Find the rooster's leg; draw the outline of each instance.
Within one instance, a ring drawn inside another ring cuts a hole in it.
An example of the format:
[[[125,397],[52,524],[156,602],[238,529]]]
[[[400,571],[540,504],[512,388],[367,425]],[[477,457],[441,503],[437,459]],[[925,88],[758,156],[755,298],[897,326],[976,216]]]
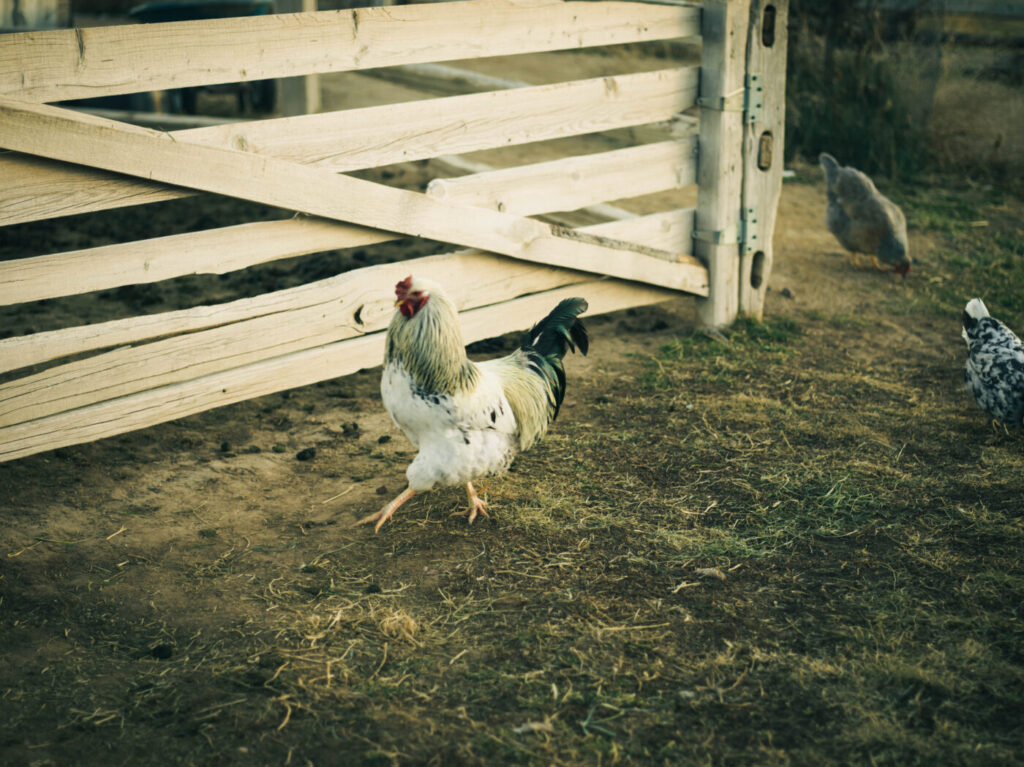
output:
[[[474,488],[472,482],[467,482],[466,486],[468,506],[467,510],[453,512],[451,516],[468,516],[468,522],[471,524],[479,514],[489,518],[486,509],[488,505],[487,502],[479,497]]]
[[[390,520],[396,510],[406,501],[414,495],[414,491],[408,488],[378,512],[369,515],[356,522],[354,526],[376,521],[375,529],[375,533],[379,531],[382,526],[386,521]]]

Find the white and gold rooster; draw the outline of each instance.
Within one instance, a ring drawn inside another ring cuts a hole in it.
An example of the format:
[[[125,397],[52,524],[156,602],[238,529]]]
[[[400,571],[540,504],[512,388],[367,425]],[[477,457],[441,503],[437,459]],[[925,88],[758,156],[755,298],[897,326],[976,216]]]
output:
[[[524,337],[519,349],[504,357],[479,363],[468,360],[459,327],[457,309],[435,282],[410,276],[396,285],[396,311],[388,327],[381,390],[383,403],[395,422],[419,451],[407,470],[408,488],[382,509],[359,520],[356,524],[375,522],[375,532],[413,495],[440,486],[465,485],[469,507],[460,513],[472,523],[479,513],[487,516],[487,502],[478,496],[472,481],[505,473],[516,455],[536,443],[557,415],[566,389],[562,359],[569,348],[587,354],[588,336],[578,316],[588,308],[583,298],[564,299]]]

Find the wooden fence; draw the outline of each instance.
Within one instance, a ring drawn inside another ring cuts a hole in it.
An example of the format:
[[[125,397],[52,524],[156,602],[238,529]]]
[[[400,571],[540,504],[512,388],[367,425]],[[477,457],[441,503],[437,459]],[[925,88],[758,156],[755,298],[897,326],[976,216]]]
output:
[[[739,312],[759,318],[772,257],[771,239],[781,178],[786,1],[716,0],[700,6],[671,2],[564,2],[556,0],[470,0],[462,2],[9,34],[0,38],[0,148],[0,226],[173,199],[204,191],[277,206],[307,215],[0,262],[0,306],[203,273],[218,274],[273,260],[415,236],[451,243],[469,250],[353,270],[328,279],[230,302],[0,339],[0,461],[129,431],[272,392],[328,379],[380,364],[393,284],[413,271],[445,283],[460,307],[467,342],[518,329],[566,295],[585,295],[594,314],[665,300],[683,293],[699,296],[702,321],[711,326],[727,325]],[[527,53],[697,37],[703,38],[700,65],[499,90],[309,115],[160,132],[49,104],[75,98]],[[671,137],[597,153],[437,180],[423,194],[356,178],[344,172],[501,146],[660,124],[699,104],[699,135]],[[602,203],[696,184],[697,207],[633,217]],[[536,215],[589,207],[614,214],[607,222],[574,230],[535,219]]]

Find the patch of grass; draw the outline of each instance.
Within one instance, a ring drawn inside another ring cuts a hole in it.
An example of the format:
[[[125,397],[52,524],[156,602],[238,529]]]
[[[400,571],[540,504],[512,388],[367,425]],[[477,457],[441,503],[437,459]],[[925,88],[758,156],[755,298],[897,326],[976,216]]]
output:
[[[702,360],[705,364],[689,373],[702,382],[713,385],[728,385],[749,375],[759,365],[779,360],[793,352],[791,341],[800,335],[799,323],[790,318],[770,318],[762,324],[742,318],[724,332],[707,333],[699,331],[687,336],[675,339],[661,348],[645,371],[641,381],[650,388],[665,388],[679,385],[678,376],[672,371],[680,360]]]
[[[745,318],[737,321],[732,327],[721,333],[710,334],[698,331],[686,337],[677,339],[661,348],[661,358],[668,360],[693,359],[708,359],[730,352],[743,353],[776,352],[784,349],[787,342],[800,334],[799,324],[790,317],[770,318],[762,324]]]
[[[974,296],[981,296],[993,314],[1017,329],[1024,327],[1024,294],[1017,287],[1024,283],[1024,241],[1020,234],[1021,203],[992,188],[967,187],[945,178],[937,191],[894,196],[905,212],[912,227],[933,234],[941,244],[939,250],[926,254],[919,300],[926,309],[958,317],[967,301]]]
[[[915,228],[927,231],[949,234],[960,231],[983,219],[982,200],[970,199],[961,190],[941,190],[929,189],[926,195],[916,194],[910,191],[898,190],[891,195],[902,207]]]
[[[871,327],[874,320],[861,316],[848,314],[827,316],[822,313],[807,312],[808,319],[813,319],[825,321],[833,328],[842,329],[858,330],[862,331]]]

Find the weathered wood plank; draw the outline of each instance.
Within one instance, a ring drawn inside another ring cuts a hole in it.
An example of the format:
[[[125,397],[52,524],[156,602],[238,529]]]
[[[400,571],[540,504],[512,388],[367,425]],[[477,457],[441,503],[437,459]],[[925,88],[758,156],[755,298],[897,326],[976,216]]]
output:
[[[458,67],[442,64],[412,64],[364,71],[363,74],[427,93],[455,95],[481,91],[492,91],[527,87],[531,83],[489,75]]]
[[[468,175],[482,173],[489,173],[500,169],[492,165],[469,159],[462,155],[445,155],[430,159],[429,166],[444,171],[444,179],[453,176]],[[599,203],[586,206],[583,210],[606,220],[632,218],[638,215],[623,208],[605,203]]]
[[[628,198],[689,186],[696,182],[696,139],[692,137],[676,141],[668,141],[492,171],[456,178],[436,179],[428,185],[427,194],[439,200],[457,200],[461,203],[524,215],[548,212],[575,210],[595,203]]]
[[[208,127],[175,134],[181,140],[261,153],[341,171],[353,170],[452,154],[605,131],[667,120],[695,104],[699,83],[699,67],[684,67],[488,92],[438,98],[313,115]]]
[[[196,194],[192,190],[177,188],[81,166],[70,166],[64,163],[14,152],[0,152],[0,176],[5,181],[0,186],[0,226],[2,226],[175,199]]]
[[[359,269],[328,280],[331,290],[319,289],[317,302],[309,304],[311,290],[300,294],[308,304],[199,332],[180,335],[132,348],[121,348],[0,385],[0,427],[201,376],[374,331],[383,330],[395,307],[391,286],[410,273],[426,272],[443,284],[459,286],[455,297],[460,308],[475,308],[589,279],[587,275],[470,253],[460,253],[429,259],[420,259]]]
[[[336,301],[287,312],[284,316],[275,314],[192,334],[182,335],[137,347],[122,348],[0,385],[0,427],[33,419],[179,381],[210,374],[219,370],[326,344],[345,336],[353,337],[359,333],[349,295],[342,294]],[[362,286],[351,285],[359,298],[363,293]]]
[[[281,14],[196,21],[19,33],[6,36],[0,48],[0,93],[39,102],[400,65],[575,48],[699,35],[700,10],[696,7],[626,2],[563,2],[559,0],[472,0],[458,3],[422,4],[296,14]]]
[[[758,320],[763,318],[764,302],[773,263],[773,236],[782,184],[785,120],[785,89],[788,0],[751,0],[749,38],[747,49],[747,73],[758,77],[761,99],[760,118],[746,122],[743,149],[744,176],[742,194],[743,218],[752,220],[757,239],[749,239],[741,253],[739,267],[739,313]],[[773,8],[770,36],[764,35],[765,9],[768,5]]]
[[[192,274],[221,274],[274,260],[328,250],[363,246],[397,239],[392,233],[315,218],[296,217],[287,220],[257,222],[28,258],[0,262],[0,305],[25,302],[102,290],[125,285],[148,283]]]
[[[0,428],[0,461],[11,460],[43,451],[94,440],[142,428],[247,399],[352,373],[359,369],[379,365],[383,355],[384,332],[371,334],[288,354],[209,375],[7,427]],[[588,299],[590,315],[667,300],[678,295],[672,291],[612,281],[593,281],[569,286],[466,312],[460,315],[465,343],[524,328],[563,298],[579,295]]]
[[[692,232],[695,213],[694,208],[672,210],[653,214],[619,219],[581,228],[582,232],[597,234],[671,252],[685,253],[685,248],[692,248]],[[700,269],[704,269],[703,265],[691,256],[680,255],[681,263],[689,263]],[[702,291],[707,291],[706,268]]]
[[[45,106],[0,97],[0,145],[24,152],[223,194],[388,231],[450,242],[527,260],[689,291],[695,288],[693,268],[639,252],[627,243],[582,241],[572,234],[535,220],[484,209],[442,203],[420,194],[251,153],[180,142],[165,134]]]
[[[0,421],[44,401],[63,407],[74,398],[105,398],[101,393],[118,386],[123,393],[126,378],[132,390],[157,384],[156,375],[164,375],[163,381],[195,376],[199,364],[211,369],[238,365],[239,353],[267,357],[272,340],[302,348],[314,334],[326,335],[331,341],[382,329],[392,310],[392,299],[386,288],[368,292],[366,286],[390,286],[414,270],[429,273],[444,284],[475,286],[461,308],[479,306],[588,279],[585,274],[504,259],[495,267],[495,258],[471,250],[410,261],[368,267],[312,283],[223,304],[137,317],[0,340],[0,372],[71,354],[143,341],[155,337],[180,335],[134,349],[123,349],[67,364],[0,386]],[[689,237],[694,214],[690,209],[611,222],[586,228],[587,232],[631,240],[653,247],[674,246]],[[219,329],[217,334],[193,332],[212,328]],[[270,317],[268,329],[259,325]],[[164,360],[148,361],[162,355]]]
[[[331,301],[339,290],[338,281],[347,278],[341,275],[320,281],[221,304],[134,317],[4,339],[0,339],[0,372],[22,368],[73,354],[136,343],[157,337],[195,331]],[[615,221],[588,227],[584,231],[635,242],[650,247],[670,250],[683,245],[690,239],[694,216],[693,208]],[[372,279],[385,284],[395,275],[383,272]],[[364,324],[370,321],[366,312],[360,311],[360,319]],[[707,292],[706,276],[699,287]],[[440,268],[431,261],[429,269]],[[520,272],[520,279],[532,271]],[[435,256],[443,260],[449,256]]]
[[[295,218],[290,220],[254,223],[16,260],[0,263],[0,305],[44,299],[201,273],[219,274],[259,263],[330,249],[361,246],[395,239],[390,233],[308,218]],[[487,207],[521,216],[575,209],[619,195],[626,198],[691,185],[695,179],[695,138],[686,139],[550,161],[433,182],[427,192],[444,201]],[[692,242],[680,243],[678,262],[698,264],[683,257],[692,251]]]
[[[321,114],[245,122],[174,131],[170,135],[177,140],[250,151],[342,171],[353,170],[458,153],[597,132],[666,120],[695,104],[699,74],[696,66],[584,80],[512,90],[426,100]],[[193,193],[189,190],[13,153],[0,154],[0,225],[5,225],[182,197]]]
[[[707,0],[703,7],[700,128],[699,133],[698,192],[694,254],[708,265],[711,290],[708,299],[699,302],[700,321],[707,327],[719,327],[732,323],[738,312],[739,290],[740,211],[743,174],[742,153],[746,28],[751,0]]]

